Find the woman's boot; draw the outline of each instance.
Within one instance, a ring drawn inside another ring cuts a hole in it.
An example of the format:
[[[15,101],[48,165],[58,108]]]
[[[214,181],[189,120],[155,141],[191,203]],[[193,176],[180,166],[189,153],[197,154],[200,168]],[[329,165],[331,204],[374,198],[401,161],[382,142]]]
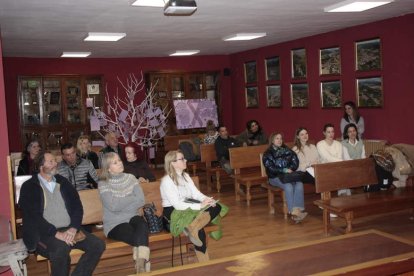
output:
[[[149,247],[145,246],[140,246],[138,247],[134,247],[134,257],[136,257],[135,261],[135,265],[136,273],[150,272],[150,267],[149,256],[150,252]]]
[[[203,228],[210,222],[211,218],[209,213],[207,212],[203,212],[197,216],[188,226],[184,228],[184,232],[189,238],[192,243],[196,246],[201,247],[203,243],[202,242],[199,238],[198,234],[199,230]]]
[[[201,252],[202,251],[195,250],[196,256],[198,260],[198,262],[205,262],[210,260],[209,255],[207,251],[207,249],[205,253]]]

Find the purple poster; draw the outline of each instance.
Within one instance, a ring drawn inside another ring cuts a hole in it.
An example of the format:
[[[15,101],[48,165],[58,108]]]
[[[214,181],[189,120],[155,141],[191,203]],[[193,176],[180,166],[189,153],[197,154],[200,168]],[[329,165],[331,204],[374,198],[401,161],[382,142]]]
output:
[[[217,127],[218,124],[217,107],[214,100],[204,99],[190,99],[186,100],[173,100],[176,119],[177,125],[177,129],[182,129],[201,128],[206,126],[207,121],[212,120]]]

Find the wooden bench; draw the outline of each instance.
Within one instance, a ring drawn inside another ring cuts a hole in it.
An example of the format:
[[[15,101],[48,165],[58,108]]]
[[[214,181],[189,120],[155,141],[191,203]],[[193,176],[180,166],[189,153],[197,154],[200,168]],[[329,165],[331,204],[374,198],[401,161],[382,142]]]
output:
[[[83,225],[90,224],[96,224],[102,222],[103,212],[103,208],[98,189],[79,191],[80,198],[84,209],[84,214],[82,222]],[[110,239],[105,237],[102,230],[99,230],[92,233],[106,242],[106,249],[100,259],[109,259],[128,255],[132,255],[132,249],[130,245],[123,242]],[[160,181],[153,181],[155,182],[141,183],[141,186],[144,192],[146,203],[154,203],[157,209],[158,215],[162,215],[163,209],[161,202],[160,187]],[[167,231],[165,230],[161,232],[149,235],[149,246],[151,250],[158,249],[163,249],[170,248],[174,250],[173,246],[174,242],[172,235]],[[73,249],[70,254],[71,258],[71,264],[76,264],[83,253],[83,251],[77,249]],[[207,234],[207,240],[208,238],[208,233],[218,230],[218,225],[207,225],[204,229]],[[183,245],[191,244],[189,240],[183,233],[180,237]],[[199,181],[198,177],[192,177],[195,184],[199,187]],[[39,255],[37,257],[37,261],[47,260],[47,259]],[[187,252],[188,254],[188,246],[186,246]],[[120,268],[114,267],[115,270]],[[152,259],[153,263],[156,260]]]
[[[214,144],[202,144],[200,147],[201,163],[202,161],[205,165],[206,174],[207,180],[207,185],[208,191],[211,191],[212,183],[212,178],[211,180],[212,175],[216,175],[216,187],[218,192],[220,192],[221,188],[221,184],[220,179],[222,173],[225,173],[224,169],[222,169],[219,165],[217,166],[213,166],[213,162],[216,162],[217,158]]]
[[[192,175],[192,176],[196,176],[197,174],[197,168],[204,168],[204,162],[200,161],[191,161],[187,160],[187,167],[191,169]],[[192,146],[193,152],[196,156],[200,157],[200,146],[195,143],[194,143],[193,139],[180,139],[177,144],[181,144],[183,142],[187,142],[191,144]],[[179,148],[178,146],[177,149]]]
[[[375,170],[375,163],[370,157],[365,159],[345,161],[314,165],[315,171],[316,192],[321,194],[321,199],[313,202],[323,209],[323,217],[324,231],[326,236],[333,227],[330,223],[330,213],[333,213],[346,220],[346,228],[341,230],[347,233],[352,232],[352,222],[354,218],[407,209],[413,211],[414,205],[414,194],[413,187],[405,187],[392,190],[369,193],[359,193],[349,196],[335,197],[331,198],[331,192],[335,192],[340,189],[353,188],[368,185],[377,184],[378,181]]]
[[[241,197],[245,198],[248,206],[250,206],[250,202],[253,197],[251,193],[251,188],[255,186],[261,186],[261,184],[267,182],[267,178],[262,175],[260,167],[261,160],[260,159],[260,154],[264,152],[267,149],[268,145],[261,145],[257,146],[242,147],[232,148],[229,149],[230,165],[234,172],[236,201],[240,201]],[[241,186],[245,186],[245,195],[240,191]],[[264,197],[260,194],[255,196],[255,198]]]

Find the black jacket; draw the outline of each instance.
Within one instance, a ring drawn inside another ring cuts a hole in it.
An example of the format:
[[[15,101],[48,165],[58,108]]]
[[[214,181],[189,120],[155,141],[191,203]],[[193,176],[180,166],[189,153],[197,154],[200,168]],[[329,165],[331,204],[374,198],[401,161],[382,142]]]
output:
[[[20,160],[18,168],[17,175],[30,175],[37,172],[34,167],[34,162],[33,160],[29,160],[30,158],[31,157],[27,155],[26,157]]]
[[[238,141],[235,139],[229,136],[227,139],[224,139],[219,136],[216,140],[215,143],[215,147],[217,159],[219,161],[223,159],[228,160],[229,160],[229,148],[237,147],[240,145]]]
[[[133,174],[138,180],[140,176],[141,177],[142,177],[149,180],[151,182],[156,180],[156,179],[148,165],[144,160],[138,160],[138,159],[132,162],[125,161],[123,162],[124,166],[124,173],[126,173]]]
[[[41,237],[51,236],[55,236],[57,230],[55,226],[51,224],[43,217],[44,205],[45,202],[44,193],[37,174],[33,174],[32,178],[23,183],[20,193],[20,197],[18,203],[23,212],[23,240],[26,246],[29,251],[34,251]],[[59,175],[55,175],[56,181],[60,186],[60,190],[67,210],[70,217],[70,223],[67,227],[72,227],[76,229],[80,228],[83,216],[83,208],[78,194],[76,190],[67,179]]]
[[[284,169],[291,169],[292,171],[296,171],[299,165],[299,161],[296,153],[284,145],[281,147],[274,147],[272,144],[265,152],[263,156],[263,163],[266,169],[266,172],[269,178],[275,178],[284,173]]]

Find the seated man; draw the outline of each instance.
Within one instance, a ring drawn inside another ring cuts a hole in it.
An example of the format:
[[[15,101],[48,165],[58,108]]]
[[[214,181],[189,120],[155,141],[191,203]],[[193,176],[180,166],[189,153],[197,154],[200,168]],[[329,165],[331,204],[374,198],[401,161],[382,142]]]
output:
[[[97,173],[92,163],[88,160],[80,158],[76,153],[76,150],[73,144],[68,143],[61,146],[62,160],[59,164],[58,169],[58,173],[62,176],[66,178],[78,191],[97,187],[98,178]]]
[[[232,174],[233,172],[232,168],[230,167],[229,154],[229,148],[236,147],[240,146],[238,141],[228,135],[228,132],[225,126],[220,126],[219,129],[219,135],[215,142],[215,147],[217,158],[217,159],[220,163],[221,167],[229,174]]]
[[[35,251],[39,254],[49,259],[51,263],[51,271],[52,275],[69,275],[70,267],[70,251],[73,249],[79,249],[85,252],[80,259],[71,275],[92,275],[93,272],[105,248],[105,242],[93,235],[86,232],[81,228],[81,224],[83,215],[83,208],[78,194],[74,187],[63,177],[57,174],[57,164],[54,156],[50,152],[40,153],[36,159],[40,174],[36,174],[22,185],[20,194],[19,205],[23,212],[23,240],[29,252]],[[84,237],[80,238],[82,232]]]
[[[118,138],[115,133],[111,132],[108,132],[105,136],[105,142],[107,146],[102,149],[101,150],[102,155],[103,155],[109,152],[113,152],[117,153],[120,157],[122,161],[125,161],[126,159],[124,149],[119,143],[118,140]]]

